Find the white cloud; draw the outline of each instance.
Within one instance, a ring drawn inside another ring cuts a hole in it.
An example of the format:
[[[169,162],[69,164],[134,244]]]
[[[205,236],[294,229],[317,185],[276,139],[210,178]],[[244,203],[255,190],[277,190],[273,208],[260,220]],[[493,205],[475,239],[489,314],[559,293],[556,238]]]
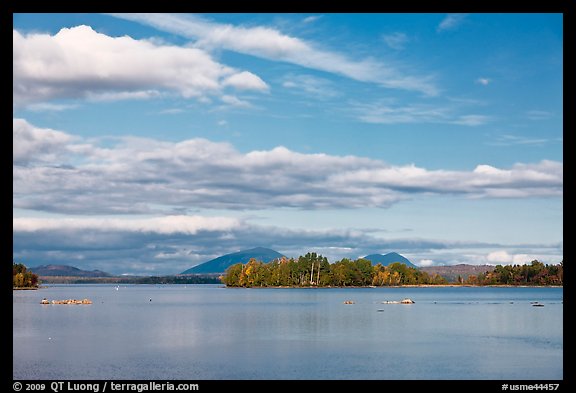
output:
[[[268,85],[257,76],[248,71],[244,71],[232,75],[226,78],[223,82],[223,86],[231,86],[237,89],[254,90],[260,90],[264,91],[269,89]]]
[[[531,120],[546,120],[551,118],[555,115],[552,113],[547,111],[537,110],[531,110],[526,112],[526,117]]]
[[[221,101],[226,104],[233,107],[244,108],[248,108],[253,107],[251,103],[245,100],[239,99],[238,97],[230,95],[224,95],[221,97]]]
[[[70,135],[63,132],[46,128],[38,128],[33,126],[23,119],[13,119],[13,161],[20,164],[32,161],[52,161],[58,159],[58,154],[67,150],[67,145],[75,139]]]
[[[504,250],[500,250],[498,251],[494,251],[488,254],[486,258],[489,262],[500,264],[511,264],[520,265],[527,264],[536,259],[538,259],[535,255],[521,254],[511,254]]]
[[[501,146],[524,145],[533,145],[537,146],[540,145],[544,145],[554,141],[550,139],[546,138],[530,137],[515,135],[507,134],[498,134],[493,137],[493,140],[492,140],[486,144],[497,146]]]
[[[393,33],[387,34],[383,36],[384,42],[391,48],[397,50],[403,50],[409,41],[408,37],[405,33],[399,32],[395,32]]]
[[[228,143],[218,143],[203,139],[195,139],[173,142],[143,138],[127,137],[108,139],[105,147],[98,141],[87,141],[62,132],[34,127],[23,120],[14,119],[14,167],[13,171],[14,207],[59,212],[90,214],[103,213],[146,213],[186,208],[255,209],[286,207],[305,209],[336,208],[386,207],[406,199],[434,194],[451,194],[474,198],[504,198],[561,197],[563,192],[563,166],[561,162],[547,161],[531,164],[518,163],[509,168],[500,168],[483,164],[471,171],[431,170],[413,165],[393,166],[379,160],[353,156],[335,156],[324,154],[302,154],[280,146],[270,150],[241,153]],[[50,165],[43,164],[49,157]]]
[[[130,91],[112,92],[108,91],[104,92],[96,92],[88,91],[84,94],[89,101],[96,102],[120,101],[122,100],[145,100],[161,96],[160,92],[156,90],[141,90],[139,91]]]
[[[431,259],[421,259],[418,264],[418,266],[423,267],[433,266],[434,265],[434,261]]]
[[[437,28],[437,31],[440,32],[457,29],[464,21],[468,14],[458,13],[454,13],[452,14],[448,14],[440,23]]]
[[[317,44],[284,34],[274,28],[261,26],[251,27],[237,26],[212,22],[195,15],[183,14],[111,14],[117,17],[146,24],[158,29],[192,39],[196,40],[195,45],[202,48],[222,48],[274,61],[282,61],[309,68],[341,75],[358,81],[375,83],[388,88],[417,91],[430,95],[436,95],[438,90],[429,77],[417,77],[408,75],[391,65],[369,59],[357,60],[341,53],[325,49]]]
[[[327,99],[335,97],[339,95],[339,93],[335,88],[332,82],[326,79],[305,74],[299,74],[297,75],[291,74],[285,76],[282,85],[284,87],[293,90],[318,99]]]
[[[133,232],[146,232],[166,235],[171,234],[177,234],[194,235],[201,231],[226,231],[238,228],[242,223],[237,219],[228,217],[213,217],[176,215],[150,218],[121,219],[117,218],[91,218],[87,217],[69,218],[13,218],[13,230],[20,232],[31,232],[57,230],[61,229],[79,231],[87,230]]]
[[[353,106],[353,110],[358,114],[357,116],[359,120],[367,123],[382,124],[420,123],[437,122],[446,122],[450,121],[449,111],[447,108],[424,105],[413,104],[405,106],[391,105],[387,103],[379,102],[365,104],[357,104]]]
[[[54,35],[39,33],[22,34],[13,29],[13,95],[16,106],[58,98],[89,98],[95,100],[141,99],[158,96],[161,91],[174,92],[186,98],[218,95],[228,86],[238,89],[267,90],[267,85],[258,76],[246,71],[239,71],[214,61],[203,49],[158,44],[151,40],[137,40],[128,36],[114,37],[99,33],[88,26],[78,26],[70,28],[64,28]]]
[[[402,106],[384,102],[375,102],[366,104],[360,103],[352,104],[352,110],[360,121],[368,123],[381,124],[433,123],[452,124],[467,126],[477,126],[485,124],[491,120],[490,116],[471,114],[459,115],[455,113],[455,108],[447,106],[436,106],[428,104],[411,104]]]
[[[471,114],[469,115],[464,115],[460,116],[451,123],[455,124],[469,126],[476,126],[483,125],[487,123],[491,120],[491,117],[484,115],[479,115]]]
[[[474,81],[478,84],[482,84],[480,85],[486,86],[491,83],[491,79],[482,77],[475,80],[477,81]]]
[[[57,112],[69,110],[77,108],[79,106],[76,104],[65,104],[45,103],[35,103],[37,104],[32,104],[27,107],[28,110],[35,112]]]
[[[502,251],[496,251],[492,252],[487,255],[487,260],[491,262],[508,263],[512,261],[512,256],[506,251],[500,250]]]
[[[184,113],[185,111],[184,109],[180,108],[167,108],[169,109],[165,109],[158,112],[160,114],[174,115]]]
[[[314,22],[318,20],[323,16],[321,15],[312,15],[314,16],[309,16],[304,18],[303,21],[305,23],[310,23]]]
[[[359,187],[362,185],[380,190],[396,190],[406,193],[451,193],[467,195],[471,197],[496,197],[500,198],[527,197],[538,195],[543,196],[560,196],[562,192],[562,181],[563,169],[561,163],[549,161],[542,161],[536,165],[516,164],[510,169],[501,169],[486,165],[478,165],[472,172],[439,170],[428,170],[414,166],[389,167],[352,170],[336,174],[331,177],[331,181],[337,185],[354,184]]]

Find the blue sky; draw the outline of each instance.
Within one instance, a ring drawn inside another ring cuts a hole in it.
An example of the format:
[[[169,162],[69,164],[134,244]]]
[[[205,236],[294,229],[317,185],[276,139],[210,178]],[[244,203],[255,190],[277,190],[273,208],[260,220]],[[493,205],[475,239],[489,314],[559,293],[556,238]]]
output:
[[[15,14],[13,40],[13,214],[14,259],[31,266],[58,263],[122,274],[172,274],[222,254],[256,246],[270,247],[292,257],[314,250],[334,260],[397,251],[418,265],[524,263],[537,259],[550,264],[563,260],[563,15],[557,14]]]

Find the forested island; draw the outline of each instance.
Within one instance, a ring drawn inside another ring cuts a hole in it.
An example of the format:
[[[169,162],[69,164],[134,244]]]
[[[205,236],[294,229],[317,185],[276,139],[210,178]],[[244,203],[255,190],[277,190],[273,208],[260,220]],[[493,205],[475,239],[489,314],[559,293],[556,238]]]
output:
[[[13,289],[34,289],[38,288],[39,283],[39,279],[37,275],[29,271],[24,264],[18,263],[13,263]]]
[[[465,279],[458,277],[455,282],[449,282],[443,277],[437,274],[431,274],[398,262],[384,266],[380,264],[373,265],[369,260],[363,259],[351,260],[346,258],[331,264],[326,257],[315,253],[308,253],[298,258],[282,258],[266,263],[253,259],[245,264],[240,263],[230,266],[221,277],[222,282],[228,287],[353,287],[419,285],[476,285],[559,286],[563,285],[563,262],[557,265],[548,265],[535,260],[525,265],[496,265],[493,270],[476,275],[470,275]]]

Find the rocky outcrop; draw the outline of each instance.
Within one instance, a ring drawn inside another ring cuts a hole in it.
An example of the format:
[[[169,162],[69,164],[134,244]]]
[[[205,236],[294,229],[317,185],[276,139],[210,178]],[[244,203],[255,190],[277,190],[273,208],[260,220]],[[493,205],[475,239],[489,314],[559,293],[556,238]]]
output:
[[[45,298],[41,300],[41,304],[75,304],[73,305],[82,304],[92,304],[92,301],[88,299],[84,299],[80,300],[76,299],[56,300],[49,301]]]
[[[412,300],[408,298],[406,298],[400,301],[383,301],[382,304],[412,304],[416,303]]]

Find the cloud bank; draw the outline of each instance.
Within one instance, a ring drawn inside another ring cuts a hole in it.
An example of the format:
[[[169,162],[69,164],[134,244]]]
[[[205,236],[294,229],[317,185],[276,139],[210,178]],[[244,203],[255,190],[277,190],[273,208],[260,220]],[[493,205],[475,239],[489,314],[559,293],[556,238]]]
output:
[[[431,195],[458,195],[471,198],[512,198],[561,197],[563,192],[563,166],[561,162],[543,160],[537,163],[518,163],[509,168],[498,168],[482,163],[469,171],[431,170],[414,165],[396,166],[377,160],[354,156],[339,156],[297,153],[281,146],[269,150],[241,153],[228,143],[214,142],[204,139],[192,139],[174,142],[132,137],[120,137],[97,141],[83,139],[61,131],[36,127],[22,119],[14,119],[13,131],[14,163],[13,171],[14,207],[71,214],[114,214],[166,212],[172,209],[208,208],[246,210],[286,207],[301,209],[387,207],[406,199]]]

